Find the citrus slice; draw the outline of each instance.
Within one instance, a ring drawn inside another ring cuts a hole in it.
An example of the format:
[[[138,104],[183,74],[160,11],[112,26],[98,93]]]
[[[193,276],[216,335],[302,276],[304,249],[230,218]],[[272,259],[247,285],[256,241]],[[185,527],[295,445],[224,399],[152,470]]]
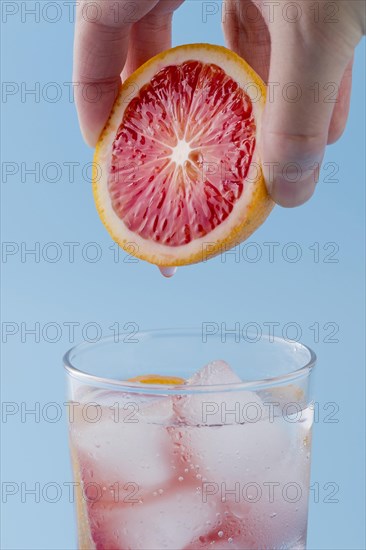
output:
[[[184,265],[201,261],[227,250],[247,238],[266,218],[273,206],[266,189],[260,166],[257,143],[259,137],[261,116],[265,100],[265,86],[259,77],[242,58],[224,47],[205,44],[191,44],[170,49],[149,60],[124,82],[109,119],[97,145],[94,161],[93,190],[99,215],[114,240],[129,253],[154,264],[166,267]]]
[[[139,382],[145,384],[150,384],[171,385],[181,385],[185,383],[185,381],[183,378],[171,376],[166,376],[155,374],[149,374],[145,375],[141,375],[128,379],[128,381],[133,382]]]

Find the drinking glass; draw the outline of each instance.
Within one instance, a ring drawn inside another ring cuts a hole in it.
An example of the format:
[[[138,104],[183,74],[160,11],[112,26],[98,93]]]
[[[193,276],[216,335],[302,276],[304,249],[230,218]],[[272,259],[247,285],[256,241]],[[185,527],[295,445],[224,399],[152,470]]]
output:
[[[206,549],[222,550],[245,549],[305,549],[306,543],[313,405],[310,380],[316,358],[312,350],[300,343],[268,335],[234,330],[225,331],[213,324],[204,324],[198,329],[170,329],[120,334],[94,343],[83,343],[67,352],[64,359],[67,376],[70,445],[76,492],[79,549],[113,550]],[[148,383],[129,379],[149,373],[168,377]]]

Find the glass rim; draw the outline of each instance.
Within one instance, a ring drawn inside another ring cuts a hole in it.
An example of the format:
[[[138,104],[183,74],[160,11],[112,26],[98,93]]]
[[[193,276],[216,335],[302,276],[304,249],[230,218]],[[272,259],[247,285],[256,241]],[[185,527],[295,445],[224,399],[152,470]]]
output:
[[[264,378],[236,383],[208,385],[162,384],[148,384],[99,376],[92,374],[80,369],[73,364],[72,356],[89,349],[113,342],[118,344],[119,338],[131,334],[125,331],[119,334],[102,338],[96,342],[83,342],[74,346],[63,355],[63,363],[67,374],[81,382],[100,387],[133,393],[162,393],[166,394],[189,393],[207,393],[243,390],[253,390],[282,385],[309,376],[316,364],[317,357],[314,351],[305,344],[295,341],[288,340],[277,336],[261,336],[260,341],[266,340],[296,347],[309,353],[309,359],[306,364],[293,371],[273,377]],[[141,330],[134,335],[147,336],[157,334],[173,335],[177,333],[187,333],[187,337],[197,335],[203,329],[195,328],[179,328]]]

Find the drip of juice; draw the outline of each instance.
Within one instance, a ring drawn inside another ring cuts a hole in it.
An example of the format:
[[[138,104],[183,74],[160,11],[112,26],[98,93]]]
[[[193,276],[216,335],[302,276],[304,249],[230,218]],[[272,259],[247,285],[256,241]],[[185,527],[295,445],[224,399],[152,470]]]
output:
[[[167,278],[171,278],[176,272],[177,271],[177,267],[162,267],[158,266],[159,269],[162,275]]]

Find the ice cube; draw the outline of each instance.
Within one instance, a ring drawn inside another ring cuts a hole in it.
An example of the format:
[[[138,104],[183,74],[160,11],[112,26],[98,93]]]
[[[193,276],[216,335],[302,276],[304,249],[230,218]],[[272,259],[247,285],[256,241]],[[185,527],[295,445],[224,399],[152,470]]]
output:
[[[96,483],[102,492],[104,500],[113,498],[112,486],[117,483],[122,486],[131,482],[138,486],[140,495],[151,492],[165,485],[174,474],[174,465],[172,461],[172,448],[166,425],[170,421],[173,411],[170,397],[157,398],[154,396],[150,399],[145,396],[124,396],[119,395],[117,405],[105,406],[114,400],[109,396],[104,402],[99,395],[98,410],[94,405],[94,412],[83,407],[70,425],[71,442],[76,452],[84,485]],[[95,410],[99,411],[99,417],[94,417]]]
[[[308,490],[309,459],[306,447],[299,436],[303,431],[298,424],[290,424],[283,418],[266,418],[254,423],[250,423],[215,426],[178,426],[168,429],[175,444],[175,452],[190,474],[200,480],[203,493],[209,501],[220,501],[224,506],[227,513],[234,515],[240,523],[240,532],[246,535],[244,548],[277,548],[283,541],[284,532],[294,541],[297,534],[303,530],[306,517]],[[248,533],[262,533],[253,546],[249,546]],[[276,543],[271,546],[272,539]]]
[[[168,429],[173,442],[177,468],[184,468],[189,476],[197,479],[204,489],[210,482],[218,489],[209,498],[225,503],[225,494],[241,482],[248,461],[255,466],[257,462],[256,449],[256,431],[249,428],[257,424],[263,417],[267,418],[267,413],[260,398],[252,391],[232,389],[224,392],[225,387],[242,382],[225,361],[214,361],[203,368],[187,382],[192,385],[222,385],[224,389],[218,391],[173,397],[173,407],[181,423]],[[234,499],[235,508],[239,508],[239,514],[244,514],[246,505],[239,497]]]
[[[256,541],[255,534],[250,532],[244,523],[234,516],[226,512],[222,522],[206,536],[201,537],[192,544],[185,548],[185,550],[204,550],[208,549],[227,550],[258,550],[259,547]]]
[[[104,412],[111,411],[113,418],[118,418],[119,420],[134,421],[141,416],[144,417],[147,415],[152,418],[148,420],[152,422],[154,416],[154,421],[169,422],[173,415],[172,402],[169,398],[151,394],[145,394],[140,392],[130,393],[114,391],[108,391],[93,389],[87,393],[79,394],[79,400],[74,402],[73,411],[76,417],[91,422],[94,420],[88,416],[98,416],[96,413],[96,408],[103,408]]]
[[[253,423],[234,425],[190,427],[183,426],[171,427],[169,431],[175,445],[175,453],[181,455],[181,462],[195,467],[195,474],[199,474],[201,479],[219,484],[224,483],[228,489],[234,489],[236,483],[261,483],[265,481],[295,481],[306,482],[307,461],[308,461],[305,444],[300,442],[295,432],[297,427],[285,425],[285,420],[279,418],[272,421],[266,419]]]
[[[287,517],[285,521],[290,521],[289,525],[284,521],[276,525],[275,520],[276,514],[271,514],[266,517],[262,513],[257,517],[254,513],[244,518],[239,519],[232,514],[228,513],[219,528],[219,530],[215,529],[206,537],[202,537],[185,548],[185,550],[204,550],[208,549],[227,550],[268,550],[284,548],[299,549],[305,549],[304,539],[306,541],[306,513],[302,518],[300,522],[296,521],[292,525],[293,518]]]
[[[216,360],[207,364],[193,375],[186,383],[190,385],[203,385],[226,384],[233,384],[242,382],[239,377],[224,360]]]
[[[193,541],[205,536],[209,531],[218,526],[219,513],[215,503],[203,503],[201,495],[194,486],[183,488],[172,487],[170,491],[164,492],[143,502],[127,506],[99,504],[95,505],[90,511],[93,538],[98,550],[105,549],[161,550],[165,549],[174,550],[182,550]]]
[[[243,485],[253,483],[262,484],[271,482],[285,484],[289,482],[300,482],[302,487],[307,487],[308,457],[304,443],[301,439],[303,432],[298,423],[289,422],[283,417],[274,417],[269,414],[269,410],[255,393],[244,390],[225,392],[186,395],[174,400],[173,406],[181,421],[181,425],[169,427],[169,432],[175,445],[175,452],[181,463],[202,480],[215,483],[220,487],[224,484],[224,491],[220,490],[220,497],[234,499],[225,493],[233,490],[240,484],[240,491],[247,491]],[[225,362],[219,361],[207,365],[187,383],[194,384],[210,384],[236,383],[240,380]],[[203,418],[202,411],[206,413],[207,419]],[[250,410],[254,410],[255,414],[249,415]]]
[[[225,361],[220,360],[209,363],[187,381],[187,385],[195,386],[210,385],[222,386],[218,391],[206,392],[175,396],[173,400],[173,408],[178,417],[179,421],[186,425],[195,426],[203,425],[212,426],[226,424],[232,424],[255,421],[267,413],[262,401],[254,392],[243,390],[236,390],[229,385],[241,383],[241,380]]]
[[[293,384],[289,384],[284,386],[277,386],[265,389],[259,392],[261,399],[265,402],[272,404],[274,414],[278,416],[287,411],[290,413],[292,408],[294,411],[306,409],[307,405],[307,395],[303,388],[299,385]]]

